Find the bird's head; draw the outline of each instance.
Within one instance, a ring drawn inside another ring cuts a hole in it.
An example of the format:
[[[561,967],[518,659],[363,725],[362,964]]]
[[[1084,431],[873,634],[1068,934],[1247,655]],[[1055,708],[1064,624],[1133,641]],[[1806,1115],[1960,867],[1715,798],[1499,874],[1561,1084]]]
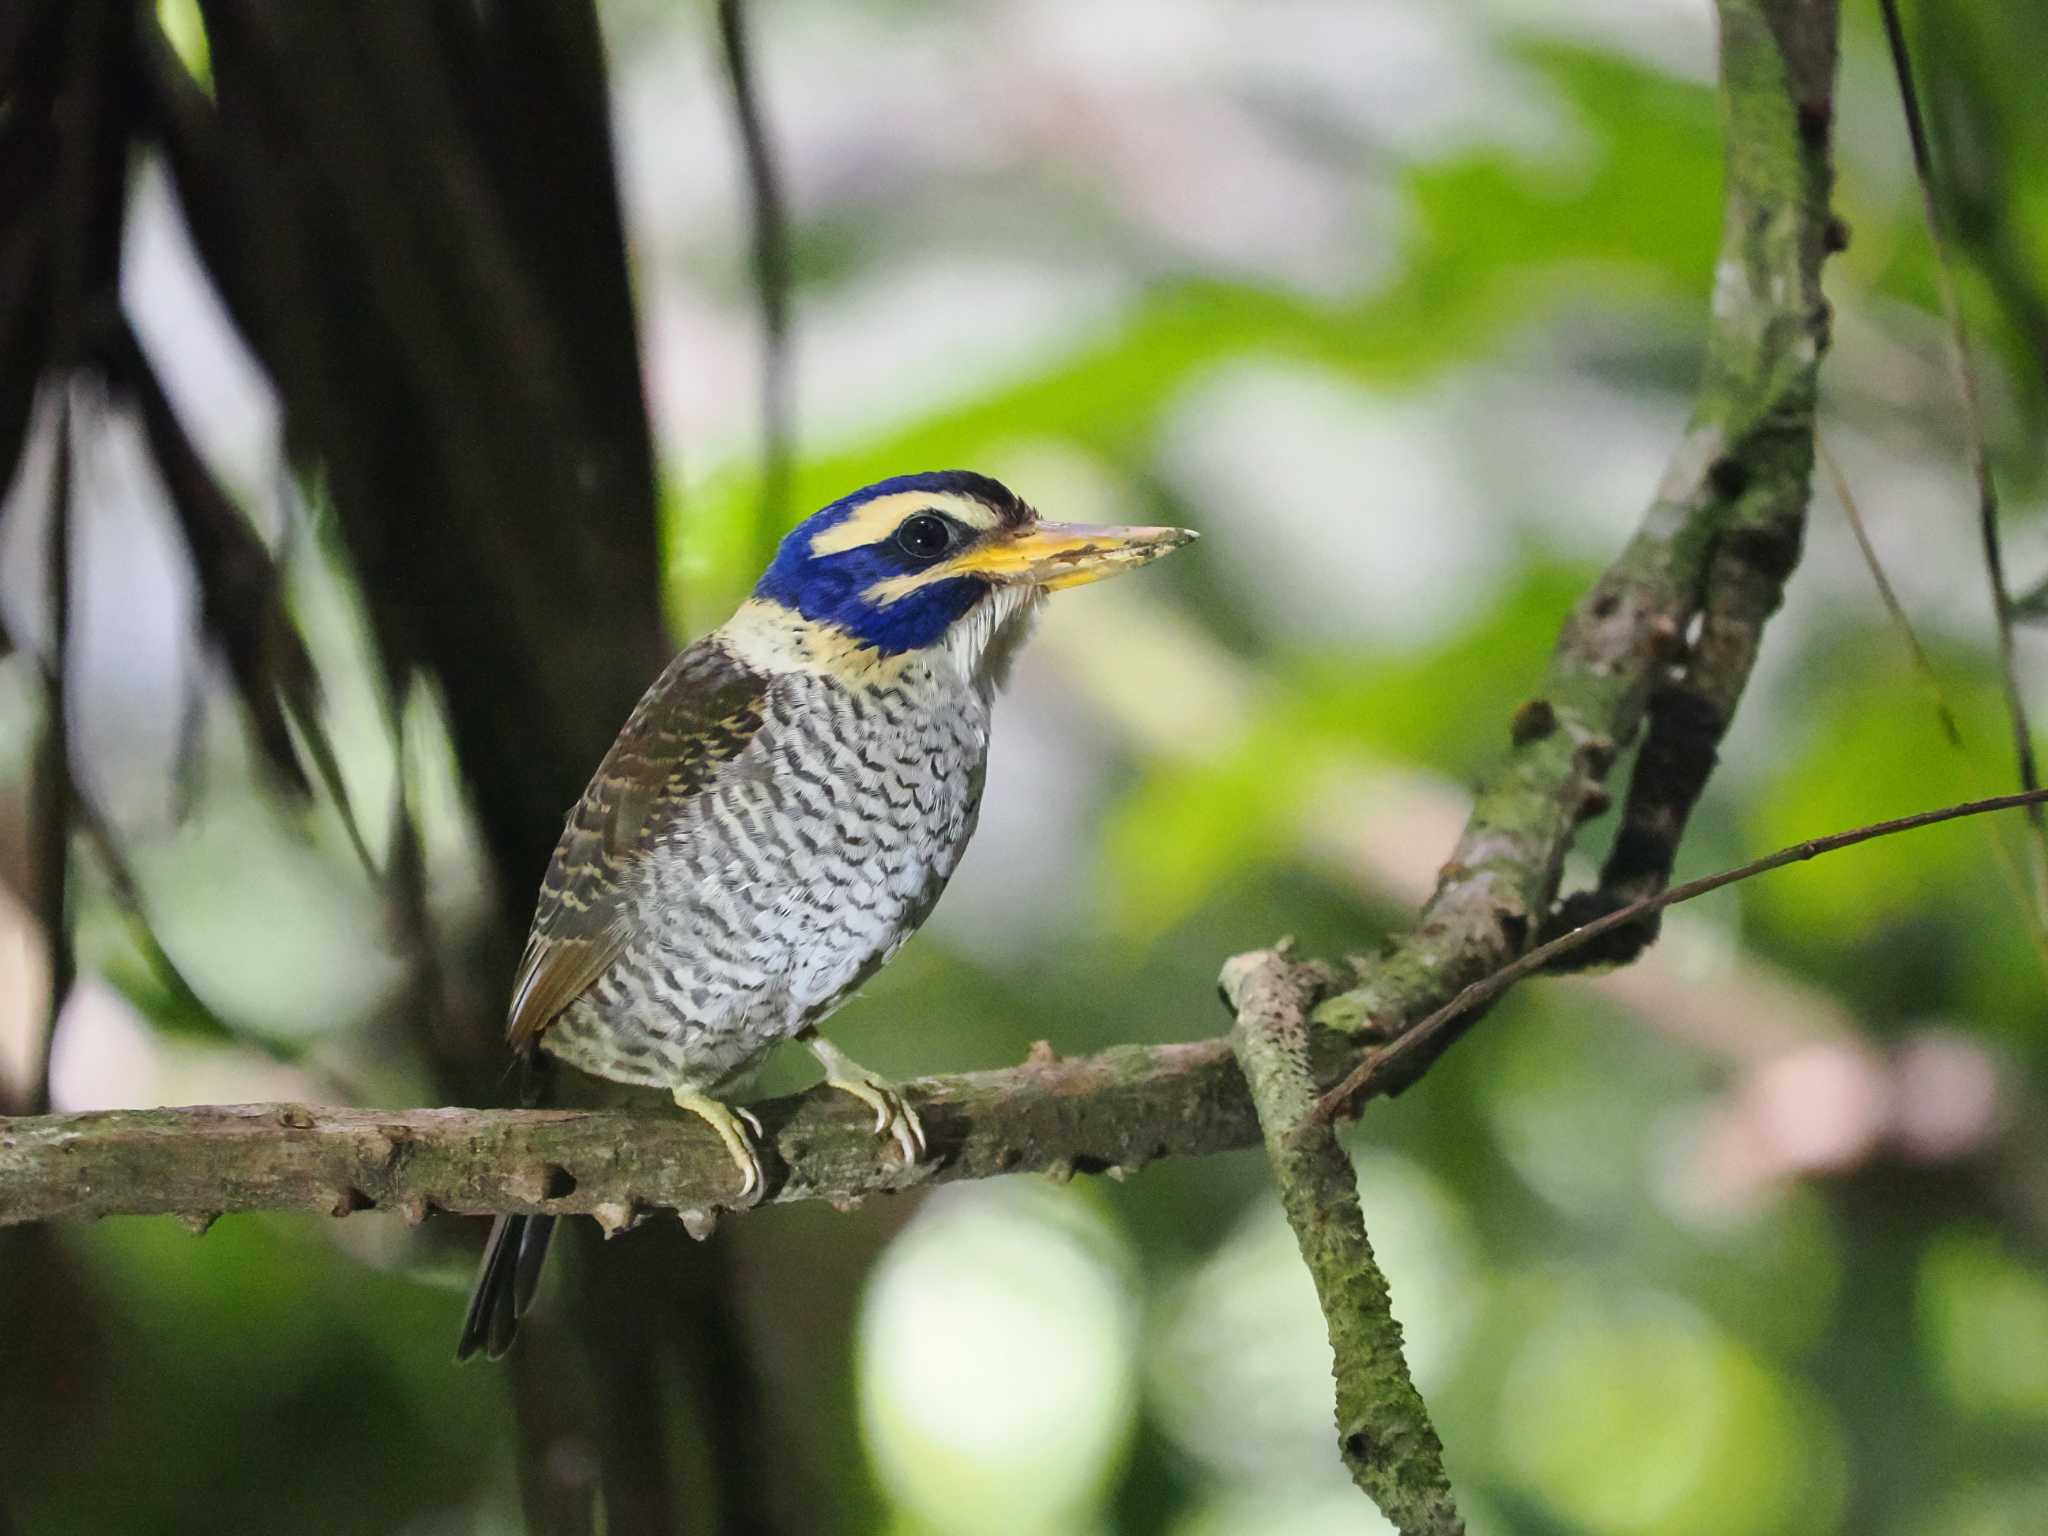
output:
[[[975,675],[981,671],[993,641],[1045,594],[1137,568],[1196,536],[1177,528],[1094,526],[1048,522],[999,482],[967,471],[906,475],[874,484],[829,505],[799,524],[786,538],[757,587],[751,609],[786,614],[873,662],[944,647]]]

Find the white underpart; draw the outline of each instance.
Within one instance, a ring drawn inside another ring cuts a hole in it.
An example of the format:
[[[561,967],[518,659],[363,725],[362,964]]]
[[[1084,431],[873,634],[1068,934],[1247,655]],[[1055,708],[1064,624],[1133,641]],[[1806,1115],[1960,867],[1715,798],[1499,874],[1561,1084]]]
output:
[[[942,648],[960,675],[986,696],[1004,683],[1015,652],[1028,635],[1031,623],[1045,594],[1037,586],[1004,586],[995,588],[947,631]]]

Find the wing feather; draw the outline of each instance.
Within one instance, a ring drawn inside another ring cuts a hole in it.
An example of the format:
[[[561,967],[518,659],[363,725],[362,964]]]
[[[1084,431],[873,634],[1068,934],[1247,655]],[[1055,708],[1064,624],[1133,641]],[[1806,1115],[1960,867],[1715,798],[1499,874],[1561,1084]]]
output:
[[[642,698],[569,817],[550,863],[513,990],[507,1034],[516,1049],[531,1046],[554,1019],[596,980],[636,933],[625,898],[625,875],[692,798],[709,790],[757,737],[770,678],[739,663],[711,636],[683,650]]]

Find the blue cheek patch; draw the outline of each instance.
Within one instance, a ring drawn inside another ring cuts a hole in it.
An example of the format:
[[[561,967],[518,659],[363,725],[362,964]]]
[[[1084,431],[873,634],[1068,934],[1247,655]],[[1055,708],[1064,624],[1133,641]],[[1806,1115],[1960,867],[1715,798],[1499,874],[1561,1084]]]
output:
[[[820,557],[810,555],[811,539],[847,514],[835,507],[805,522],[787,538],[756,589],[756,595],[794,609],[813,622],[834,624],[885,655],[931,647],[988,592],[984,583],[972,577],[954,578],[919,588],[883,605],[871,602],[862,595],[880,582],[914,572],[920,567],[892,544],[867,545]]]
[[[948,630],[971,610],[988,592],[985,584],[973,578],[954,578],[923,587],[881,608],[865,604],[836,621],[862,641],[885,654],[924,650],[939,643]]]

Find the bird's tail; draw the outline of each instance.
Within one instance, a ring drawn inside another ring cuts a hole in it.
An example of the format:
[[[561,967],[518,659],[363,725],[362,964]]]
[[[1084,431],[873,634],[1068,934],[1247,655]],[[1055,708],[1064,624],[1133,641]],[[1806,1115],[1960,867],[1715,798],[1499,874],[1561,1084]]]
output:
[[[466,1360],[481,1347],[491,1359],[503,1356],[512,1344],[519,1318],[528,1310],[536,1289],[556,1220],[553,1216],[500,1215],[494,1221],[474,1285],[457,1349],[457,1360]]]
[[[481,1348],[492,1359],[502,1357],[510,1347],[519,1321],[533,1301],[557,1218],[546,1215],[499,1215],[493,1222],[472,1291],[457,1350],[457,1361],[467,1360]],[[522,1063],[521,1103],[531,1108],[547,1099],[545,1065],[531,1055]]]

